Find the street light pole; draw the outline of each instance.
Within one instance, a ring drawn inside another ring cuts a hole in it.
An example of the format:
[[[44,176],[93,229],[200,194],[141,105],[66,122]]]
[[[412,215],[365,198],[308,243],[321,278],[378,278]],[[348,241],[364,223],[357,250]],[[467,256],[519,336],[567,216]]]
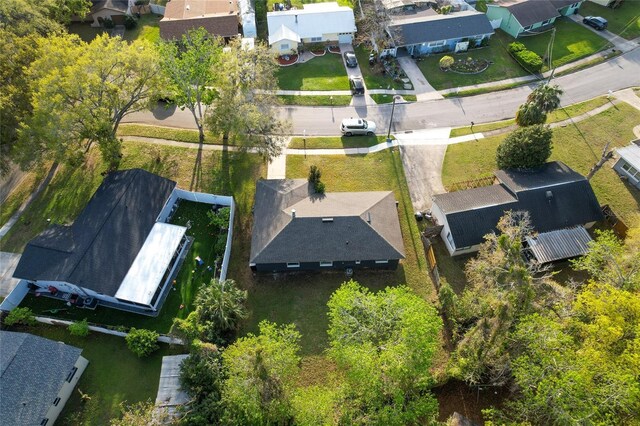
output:
[[[396,94],[393,98],[392,108],[389,125],[388,130],[388,132],[386,142],[389,143],[391,142],[390,135],[391,127],[393,120],[394,113],[396,100],[398,99],[398,96]]]

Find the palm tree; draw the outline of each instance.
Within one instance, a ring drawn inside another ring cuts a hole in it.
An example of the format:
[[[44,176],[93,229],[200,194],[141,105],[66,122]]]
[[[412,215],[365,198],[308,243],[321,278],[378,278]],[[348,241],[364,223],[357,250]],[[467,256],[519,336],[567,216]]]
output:
[[[544,124],[546,120],[547,115],[539,106],[532,102],[526,102],[520,106],[516,114],[515,120],[517,125],[521,127],[530,126],[538,124]]]
[[[210,341],[215,341],[221,334],[225,334],[236,330],[241,320],[247,317],[247,312],[244,303],[247,297],[247,292],[238,288],[233,280],[227,280],[219,281],[213,278],[209,285],[203,286],[199,291],[196,297],[195,301],[198,323],[202,325],[204,329],[205,338]]]
[[[546,115],[556,109],[560,106],[560,97],[563,93],[563,90],[556,85],[550,85],[546,83],[541,83],[530,93],[527,99],[527,103],[533,104],[538,108]]]

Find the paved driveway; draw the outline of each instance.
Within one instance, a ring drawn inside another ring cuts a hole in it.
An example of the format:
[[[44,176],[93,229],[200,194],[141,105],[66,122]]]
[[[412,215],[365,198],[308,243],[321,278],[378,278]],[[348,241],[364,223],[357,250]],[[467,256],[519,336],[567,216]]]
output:
[[[20,280],[12,278],[13,273],[20,259],[21,255],[19,254],[4,252],[0,252],[0,297],[7,297],[18,283]]]

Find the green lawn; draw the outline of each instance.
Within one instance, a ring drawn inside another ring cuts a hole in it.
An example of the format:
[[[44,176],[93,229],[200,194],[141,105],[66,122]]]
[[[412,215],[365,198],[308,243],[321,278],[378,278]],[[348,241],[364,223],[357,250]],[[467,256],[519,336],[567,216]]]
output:
[[[127,348],[124,338],[92,332],[89,336],[84,338],[71,336],[64,327],[40,325],[33,327],[16,329],[16,331],[27,332],[78,347],[82,349],[82,356],[90,361],[78,384],[78,389],[90,396],[90,401],[83,403],[78,392],[74,391],[62,412],[56,424],[63,425],[109,425],[109,420],[120,416],[120,403],[124,401],[131,403],[148,400],[155,401],[158,388],[162,357],[186,352],[182,347],[171,347],[162,343],[160,349],[147,358],[139,358]]]
[[[192,143],[199,143],[199,132],[196,130],[182,129],[166,127],[138,124],[121,124],[118,128],[117,136],[136,136],[169,140]],[[222,139],[205,130],[205,144],[222,144]]]
[[[479,84],[512,78],[522,77],[528,75],[511,57],[506,50],[508,44],[514,39],[500,30],[496,30],[496,34],[492,36],[487,47],[471,50],[465,53],[454,54],[450,53],[433,55],[423,58],[417,63],[423,74],[428,81],[435,89],[440,90]],[[489,68],[480,74],[470,75],[457,74],[452,72],[443,72],[439,66],[439,60],[445,55],[452,56],[457,59],[464,58],[484,59],[493,61]]]
[[[69,33],[79,35],[82,40],[86,42],[90,42],[99,35],[105,32],[104,28],[99,27],[95,28],[91,27],[90,23],[75,22],[70,24],[67,28]]]
[[[281,95],[277,97],[286,105],[318,106],[346,106],[350,104],[352,97],[349,95],[323,96],[325,95],[305,95],[301,96],[289,95]]]
[[[574,126],[554,129],[554,144],[551,160],[561,160],[585,176],[591,167],[599,158],[605,143],[610,140],[612,147],[626,146],[633,137],[632,129],[640,120],[640,112],[627,104],[622,103],[589,119],[579,122]],[[444,161],[442,177],[445,187],[449,187],[456,182],[490,176],[496,168],[495,159],[495,150],[506,135],[500,135],[493,137],[449,146]],[[621,180],[611,167],[611,161],[595,175],[591,183],[601,205],[609,204],[625,223],[630,223],[640,213],[640,195],[637,190]]]
[[[371,50],[362,45],[361,45],[354,48],[358,63],[364,79],[366,88],[369,90],[374,89],[404,89],[403,83],[395,80],[381,73],[375,72],[373,67],[369,64],[368,60]]]
[[[340,54],[327,53],[323,56],[315,57],[307,62],[279,68],[278,75],[279,87],[283,90],[349,90],[349,85],[347,73]]]
[[[574,22],[567,18],[557,20],[555,24],[556,32],[552,55],[553,66],[558,67],[612,47],[614,46],[603,38],[581,25]],[[551,31],[546,33],[528,37],[521,37],[518,41],[522,42],[528,49],[533,51],[545,59],[548,46],[551,39]],[[542,71],[548,70],[548,63],[546,59]]]
[[[385,136],[355,136],[349,137],[343,136],[341,137],[312,137],[306,138],[306,149],[336,149],[357,148],[373,146],[387,141]],[[304,138],[298,137],[293,137],[287,148],[304,149],[305,147]]]
[[[610,102],[606,97],[599,97],[587,101],[563,107],[550,113],[547,117],[547,123],[553,123],[566,120],[571,117],[576,117],[585,113],[593,110]],[[477,133],[490,131],[499,129],[503,129],[514,125],[515,121],[514,119],[474,125],[473,131]],[[454,137],[471,134],[471,126],[452,129],[450,137]]]
[[[377,104],[383,104],[392,103],[393,101],[393,95],[381,94],[372,94],[371,97],[376,103]],[[413,102],[417,101],[417,97],[414,95],[402,95],[402,97],[405,101],[409,102]]]
[[[433,300],[432,285],[428,277],[423,249],[418,232],[398,150],[386,150],[379,153],[362,156],[304,156],[288,156],[287,161],[287,177],[294,178],[307,177],[310,164],[315,164],[320,168],[327,191],[368,191],[393,190],[399,203],[399,214],[406,255],[397,271],[357,271],[353,279],[374,290],[397,284],[406,283],[426,299]],[[249,289],[249,303],[251,315],[242,331],[256,331],[259,320],[266,319],[280,323],[294,322],[302,334],[302,350],[305,355],[320,355],[326,349],[327,341],[326,331],[328,324],[326,304],[331,294],[346,278],[345,274],[340,272],[321,273],[311,272],[274,278],[270,273],[251,276],[247,263],[248,251],[241,256],[245,263],[237,266],[244,269],[232,275],[238,277],[244,273],[251,285]]]
[[[150,144],[127,142],[124,147],[124,155],[121,169],[140,167],[176,181],[181,188],[234,196],[239,216],[251,210],[255,181],[264,174],[265,165],[259,156],[245,153],[231,153],[223,151],[203,151],[200,168],[194,168],[197,150],[177,147],[154,146]],[[24,214],[25,221],[17,223],[2,241],[2,250],[20,252],[25,243],[46,227],[48,217],[55,223],[70,223],[84,207],[102,179],[101,173],[103,169],[97,150],[93,150],[85,167],[76,168],[62,167],[47,187]],[[203,282],[208,282],[211,273],[195,268],[195,256],[199,255],[207,262],[212,262],[211,247],[211,237],[204,223],[204,211],[207,207],[202,207],[202,211],[191,211],[188,216],[195,215],[194,225],[189,232],[196,235],[196,240],[177,279],[176,291],[171,291],[158,318],[153,318],[100,307],[94,311],[77,309],[72,309],[59,313],[60,317],[72,319],[88,318],[89,321],[101,324],[143,327],[167,333],[175,316],[183,317],[188,314],[197,287]],[[38,314],[47,309],[66,307],[53,299],[28,297],[22,304],[32,307]],[[244,219],[238,219],[235,224],[236,230],[235,235],[242,235],[245,230]],[[186,305],[184,309],[178,308],[182,304]],[[185,213],[183,220],[188,219]]]
[[[131,30],[126,30],[123,38],[128,41],[132,41],[138,39],[144,39],[155,44],[160,41],[160,35],[159,22],[162,18],[162,16],[153,14],[143,14],[138,22],[137,26]]]
[[[640,36],[640,2],[636,0],[626,0],[621,7],[615,10],[595,4],[589,1],[585,1],[580,8],[580,14],[583,16],[601,16],[608,20],[608,30],[625,38],[631,40]]]

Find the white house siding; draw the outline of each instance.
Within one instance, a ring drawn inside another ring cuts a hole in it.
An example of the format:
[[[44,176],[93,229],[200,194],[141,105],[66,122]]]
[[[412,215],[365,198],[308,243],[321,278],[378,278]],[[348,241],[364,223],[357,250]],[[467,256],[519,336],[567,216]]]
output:
[[[50,421],[46,424],[53,425],[61,412],[76,386],[79,380],[86,368],[89,362],[88,360],[81,356],[80,356],[74,365],[77,370],[70,382],[65,381],[57,396],[60,399],[56,405],[51,405],[47,412],[45,418]],[[42,361],[46,363],[46,360]]]

